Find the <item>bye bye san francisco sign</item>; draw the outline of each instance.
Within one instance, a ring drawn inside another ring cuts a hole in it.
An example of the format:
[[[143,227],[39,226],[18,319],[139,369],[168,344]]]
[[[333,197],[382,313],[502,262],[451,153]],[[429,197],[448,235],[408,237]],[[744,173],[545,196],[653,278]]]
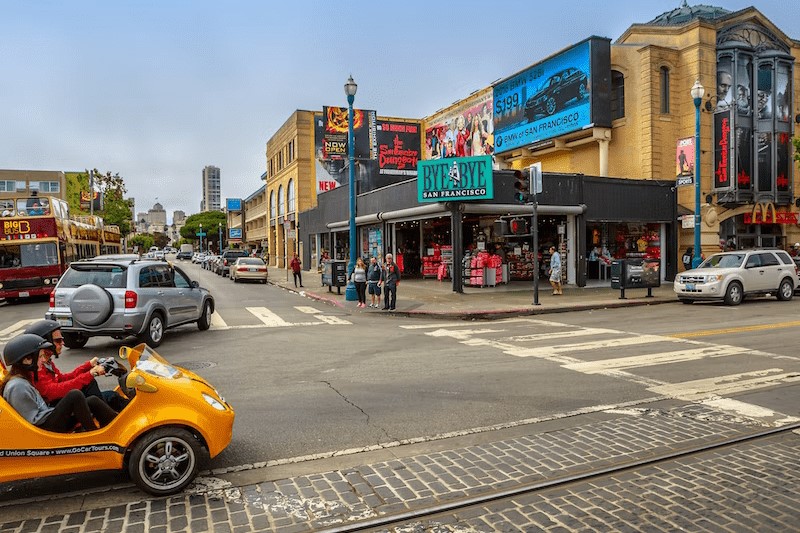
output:
[[[493,180],[491,156],[477,156],[473,157],[463,157],[418,161],[418,202],[457,201],[468,200],[493,199]]]

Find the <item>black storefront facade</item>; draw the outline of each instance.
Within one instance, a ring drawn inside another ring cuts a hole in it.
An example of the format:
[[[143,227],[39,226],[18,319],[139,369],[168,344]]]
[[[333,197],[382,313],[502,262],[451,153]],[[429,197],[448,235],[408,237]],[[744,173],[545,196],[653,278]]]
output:
[[[513,171],[497,170],[492,173],[494,198],[474,201],[419,203],[416,178],[358,195],[356,223],[359,254],[365,258],[393,252],[406,277],[427,277],[452,282],[454,292],[461,292],[465,286],[492,286],[503,283],[533,279],[533,252],[531,236],[510,237],[498,234],[494,222],[501,217],[517,216],[529,222],[533,207],[515,202]],[[623,179],[587,176],[579,174],[544,174],[543,178],[543,192],[537,196],[538,214],[540,279],[544,276],[550,246],[555,246],[562,254],[564,265],[564,283],[580,286],[608,284],[611,260],[624,258],[660,258],[663,280],[673,280],[676,271],[678,219],[674,183],[664,181]],[[315,266],[327,259],[349,259],[348,189],[346,185],[318,195],[318,207],[299,214],[298,229],[304,264]],[[488,254],[497,255],[495,263],[483,260]]]

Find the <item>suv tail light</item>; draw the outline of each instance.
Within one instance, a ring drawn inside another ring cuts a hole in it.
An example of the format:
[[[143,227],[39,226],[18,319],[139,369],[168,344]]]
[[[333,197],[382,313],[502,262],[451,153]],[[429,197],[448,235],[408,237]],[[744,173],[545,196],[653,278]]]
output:
[[[55,307],[55,290],[52,290],[49,295],[49,307],[52,309],[56,308]]]
[[[138,300],[138,294],[134,291],[125,291],[125,308],[128,309],[136,308]]]

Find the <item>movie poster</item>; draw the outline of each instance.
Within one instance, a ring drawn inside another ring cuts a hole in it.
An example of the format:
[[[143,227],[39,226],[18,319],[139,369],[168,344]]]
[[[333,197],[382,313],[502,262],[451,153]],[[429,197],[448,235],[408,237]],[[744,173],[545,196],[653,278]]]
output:
[[[347,141],[348,131],[348,109],[339,107],[323,107],[323,113],[315,113],[314,118],[315,142],[315,169],[317,188],[317,194],[334,189],[348,182],[349,178],[348,162],[349,158]],[[375,111],[354,110],[355,168],[355,177],[357,182],[365,182],[370,170],[370,162],[377,160],[377,116]]]

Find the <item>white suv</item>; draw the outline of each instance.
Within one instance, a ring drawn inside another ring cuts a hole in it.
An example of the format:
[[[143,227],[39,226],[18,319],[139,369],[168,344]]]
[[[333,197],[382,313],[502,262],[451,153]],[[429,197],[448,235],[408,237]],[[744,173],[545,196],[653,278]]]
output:
[[[798,282],[798,269],[790,256],[783,250],[742,250],[715,254],[707,259],[695,269],[685,271],[677,275],[674,284],[674,290],[681,302],[689,304],[701,300],[722,300],[729,305],[739,305],[746,296],[771,294],[783,301],[791,300]]]

